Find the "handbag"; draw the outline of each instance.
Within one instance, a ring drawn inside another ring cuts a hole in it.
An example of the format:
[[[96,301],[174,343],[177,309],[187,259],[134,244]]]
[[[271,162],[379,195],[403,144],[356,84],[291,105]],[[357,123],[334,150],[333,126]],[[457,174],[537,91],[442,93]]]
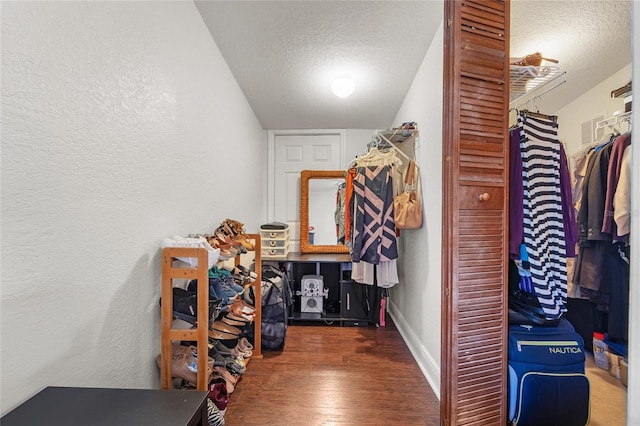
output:
[[[422,206],[420,196],[419,180],[416,163],[411,159],[405,176],[403,192],[395,197],[393,201],[394,213],[394,220],[397,229],[419,229],[422,225]]]

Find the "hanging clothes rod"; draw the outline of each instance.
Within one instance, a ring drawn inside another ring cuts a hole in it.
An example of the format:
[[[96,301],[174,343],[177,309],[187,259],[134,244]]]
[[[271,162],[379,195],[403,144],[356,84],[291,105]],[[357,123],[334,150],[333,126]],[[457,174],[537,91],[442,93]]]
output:
[[[611,117],[597,122],[594,131],[596,139],[598,136],[598,130],[603,129],[607,127],[613,128],[615,129],[614,125],[625,122],[629,123],[629,127],[631,124],[632,113],[630,110],[629,112],[619,113],[615,114]]]
[[[550,80],[532,91],[533,93],[544,88],[553,82],[557,83],[550,87],[548,87],[543,91],[541,93],[535,94],[527,101],[517,106],[516,109],[521,109],[521,107],[529,105],[529,109],[533,109],[534,105],[536,99],[541,99],[542,96],[567,82],[564,76],[566,75],[566,71],[565,71]],[[557,80],[561,80],[558,83]]]

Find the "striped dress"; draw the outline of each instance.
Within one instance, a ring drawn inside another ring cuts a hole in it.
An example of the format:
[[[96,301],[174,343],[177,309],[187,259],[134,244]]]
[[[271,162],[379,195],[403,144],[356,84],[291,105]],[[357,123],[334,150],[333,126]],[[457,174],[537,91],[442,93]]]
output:
[[[538,300],[548,319],[557,319],[566,311],[567,287],[566,253],[560,179],[560,143],[557,137],[557,124],[554,117],[545,118],[533,117],[522,112],[517,119],[520,129],[520,141],[524,197],[524,221],[523,238],[529,260],[531,277]]]

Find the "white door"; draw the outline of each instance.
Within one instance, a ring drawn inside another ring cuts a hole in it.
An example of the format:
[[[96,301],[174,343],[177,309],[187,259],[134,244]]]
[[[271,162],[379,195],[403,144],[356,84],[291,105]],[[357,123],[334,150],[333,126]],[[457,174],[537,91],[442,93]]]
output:
[[[273,146],[273,168],[272,187],[269,192],[269,220],[274,221],[288,223],[290,227],[291,251],[297,251],[299,246],[299,212],[300,170],[343,170],[344,131],[338,130],[323,130],[321,131],[299,131],[273,132],[271,139]]]

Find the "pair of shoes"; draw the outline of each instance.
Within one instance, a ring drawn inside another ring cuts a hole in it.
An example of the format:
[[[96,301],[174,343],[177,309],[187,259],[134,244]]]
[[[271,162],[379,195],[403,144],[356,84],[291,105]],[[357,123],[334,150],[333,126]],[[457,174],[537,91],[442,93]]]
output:
[[[245,324],[249,324],[252,323],[255,318],[255,313],[253,316],[249,315],[243,314],[236,315],[236,314],[228,310],[225,316],[229,319],[237,321],[241,321],[245,323]]]
[[[244,338],[239,339],[237,347],[239,352],[241,353],[244,358],[249,358],[253,355],[252,354],[254,348],[252,344],[248,341],[246,337],[242,337]]]
[[[243,292],[244,287],[237,284],[236,283],[233,276],[231,272],[223,268],[214,267],[209,270],[208,274],[210,278],[217,278],[224,282],[233,290],[237,293]]]
[[[558,63],[558,60],[548,58],[544,58],[540,52],[536,52],[526,56],[510,63],[510,65],[523,66],[540,66],[543,60],[554,63]]]
[[[173,308],[173,316],[194,325],[197,325],[197,292],[185,290],[175,286],[172,290]],[[218,316],[222,308],[220,299],[209,299],[209,316],[208,321]],[[163,302],[160,298],[160,304]]]
[[[232,272],[233,273],[241,276],[248,277],[253,279],[257,278],[257,274],[253,271],[246,267],[242,265],[236,265]]]
[[[210,330],[217,331],[234,335],[234,336],[239,337],[242,332],[243,331],[233,326],[227,324],[221,321],[213,321],[215,322],[211,325]]]
[[[237,256],[238,252],[231,246],[227,244],[221,244],[215,236],[209,236],[205,238],[209,245],[215,249],[219,250],[219,260],[225,261],[233,258]]]
[[[208,268],[215,266],[219,260],[220,250],[215,248],[210,245],[206,238],[201,236],[184,238],[180,236],[174,236],[171,238],[164,238],[160,243],[161,248],[175,247],[192,248],[205,248],[208,253]],[[178,259],[188,264],[192,267],[197,267],[197,258],[187,258],[179,257]]]
[[[215,353],[218,353],[226,357],[242,358],[243,359],[251,357],[253,348],[245,337],[237,340],[234,347],[229,347],[224,344],[220,341],[216,340],[210,341],[210,348],[209,350],[210,356],[212,351]],[[244,340],[242,344],[240,344],[240,340]],[[249,350],[249,346],[251,347]]]
[[[217,309],[215,317],[217,317],[222,311],[226,311],[233,300],[238,297],[239,294],[225,286],[220,286],[218,283],[219,279],[215,278],[208,278],[209,290],[209,297],[210,301],[215,301],[217,304]],[[195,293],[197,291],[198,279],[192,279],[187,286],[187,291]]]
[[[216,404],[209,397],[207,400],[207,424],[210,426],[225,426],[224,414],[220,410]]]
[[[235,389],[235,386],[238,382],[241,376],[233,374],[223,367],[216,366],[214,367],[213,378],[215,379],[220,378],[224,379],[226,386],[228,394],[232,394]]]
[[[241,287],[239,291],[237,285],[236,287],[231,277],[226,278],[222,276],[209,276],[209,285],[213,287],[213,291],[217,294],[219,298],[226,299],[229,305],[233,300],[237,299],[239,294],[245,289]]]
[[[214,402],[214,403],[220,411],[220,412],[224,413],[229,402],[229,399],[226,387],[226,382],[222,379],[213,379],[209,386],[209,399]]]
[[[209,342],[216,341],[221,341],[225,346],[230,347],[235,347],[238,342],[239,336],[234,334],[229,333],[209,328],[208,332]]]
[[[211,286],[209,286],[209,307],[211,319],[218,317],[223,310],[226,310],[229,303],[228,298],[225,302],[225,299],[219,296]],[[197,293],[197,287],[198,283],[197,279],[193,279],[188,283],[187,290],[188,292]]]
[[[229,238],[234,241],[237,245],[241,247],[246,251],[253,251],[255,248],[254,244],[250,241],[247,235],[244,230],[244,225],[240,222],[230,219],[225,219],[216,230],[216,234],[222,235]]]
[[[245,254],[248,252],[246,247],[242,245],[240,241],[233,237],[232,234],[226,232],[219,227],[215,232],[215,236],[219,243],[226,245],[232,246],[237,253],[241,254]]]
[[[223,315],[220,321],[234,327],[243,327],[249,323],[243,319],[244,320],[236,320],[231,318],[227,315]]]
[[[172,345],[171,350],[171,376],[174,378],[179,378],[184,380],[193,386],[196,386],[197,380],[197,348],[192,346]],[[213,358],[208,357],[208,366],[207,371],[209,377],[215,367]],[[158,367],[161,367],[161,355],[158,355],[157,360]]]
[[[232,314],[233,319],[243,318],[251,322],[255,319],[255,308],[243,300],[241,299],[236,299],[228,306],[227,310],[228,314]]]
[[[209,349],[209,356],[214,359],[214,366],[224,367],[233,374],[238,375],[242,374],[246,372],[246,364],[243,358],[238,358],[234,356],[230,355],[224,355],[216,351],[215,348]]]

